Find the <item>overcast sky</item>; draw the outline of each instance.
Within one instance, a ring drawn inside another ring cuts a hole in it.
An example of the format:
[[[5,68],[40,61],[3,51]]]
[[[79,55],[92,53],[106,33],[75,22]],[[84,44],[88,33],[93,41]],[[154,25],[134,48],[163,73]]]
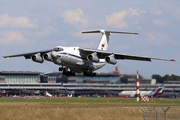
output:
[[[63,46],[72,46],[90,48],[96,49],[102,34],[81,34],[82,31],[103,29],[108,30],[134,32],[138,32],[140,35],[111,34],[108,50],[109,51],[133,55],[140,55],[145,56],[171,59],[175,59],[177,62],[162,61],[154,60],[151,62],[136,61],[128,60],[119,60],[116,65],[107,65],[96,72],[111,72],[115,70],[115,66],[118,66],[122,74],[136,74],[137,69],[141,75],[150,79],[152,74],[159,74],[163,76],[166,74],[172,75],[170,74],[180,75],[180,22],[180,0],[152,0],[148,1],[136,0],[137,1],[129,0],[114,0],[110,1],[100,0],[43,0],[0,0],[0,56],[10,55],[31,52],[53,48],[58,45]],[[58,71],[58,66],[52,63],[46,61],[42,64],[33,62],[29,59],[27,60],[22,57],[7,59],[0,57],[0,71],[38,71],[46,73]]]

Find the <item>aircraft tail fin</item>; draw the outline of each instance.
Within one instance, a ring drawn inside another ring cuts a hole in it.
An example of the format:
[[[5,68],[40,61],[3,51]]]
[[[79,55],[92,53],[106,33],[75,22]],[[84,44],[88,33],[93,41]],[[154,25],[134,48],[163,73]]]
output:
[[[96,31],[91,31],[81,32],[84,33],[102,33],[102,36],[100,42],[98,46],[98,50],[107,50],[109,41],[109,35],[110,37],[111,33],[115,33],[128,34],[139,34],[137,33],[123,32],[112,31],[98,30]]]
[[[172,92],[176,91],[175,90],[175,88],[174,88]]]
[[[46,91],[45,93],[46,97],[52,97],[52,95]]]
[[[153,97],[154,96],[156,96],[158,94],[163,92],[163,84],[161,84],[154,93]]]

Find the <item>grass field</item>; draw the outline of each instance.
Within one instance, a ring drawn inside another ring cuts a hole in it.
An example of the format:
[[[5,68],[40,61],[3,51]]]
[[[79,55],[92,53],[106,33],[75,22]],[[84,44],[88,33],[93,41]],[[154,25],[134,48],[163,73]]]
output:
[[[8,98],[0,98],[0,102],[28,102],[36,102],[45,103],[43,102],[50,103],[116,103],[116,105],[123,106],[125,102],[126,104],[124,105],[132,106],[143,105],[154,106],[152,105],[161,106],[180,106],[180,99],[176,99],[160,98],[154,98],[153,101],[149,100],[150,101],[142,101],[136,102],[136,98],[79,98],[75,97],[71,98],[38,98],[40,99],[34,98],[30,99],[20,98],[12,98],[6,97]]]
[[[25,120],[23,119],[31,120],[35,120],[44,119],[48,120],[52,119],[61,120],[72,120],[70,119],[77,120],[83,120],[87,119],[94,120],[109,120],[113,119],[118,120],[136,120],[143,119],[143,113],[142,111],[138,106],[144,107],[142,108],[144,109],[148,108],[145,106],[162,106],[166,109],[168,105],[172,107],[167,112],[179,114],[180,108],[180,99],[165,99],[159,100],[161,99],[157,98],[152,101],[146,102],[141,101],[137,103],[135,98],[54,98],[36,99],[32,99],[4,98],[0,98],[0,119],[3,120],[13,119],[16,120]],[[179,106],[179,107],[173,107],[174,106]]]

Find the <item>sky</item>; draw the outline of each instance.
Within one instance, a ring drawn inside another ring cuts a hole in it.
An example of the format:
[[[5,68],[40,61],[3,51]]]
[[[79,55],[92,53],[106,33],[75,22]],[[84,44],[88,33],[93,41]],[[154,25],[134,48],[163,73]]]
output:
[[[171,1],[167,0],[152,0],[148,1],[136,0],[137,1],[129,0],[115,0],[111,1],[97,0],[78,0],[74,1],[70,0],[38,0],[34,1],[30,0],[7,0],[5,1],[0,1],[0,71],[38,71],[46,73],[57,72],[59,67],[53,63],[46,61],[42,64],[36,63],[29,59],[27,60],[23,57],[12,58],[8,59],[3,58],[3,56],[25,53],[54,48],[56,46],[82,47],[87,48],[97,49],[101,36],[101,34],[82,34],[81,31],[105,29],[106,30],[126,32],[136,32],[140,35],[135,35],[111,34],[108,51],[119,53],[160,58],[175,59],[176,62],[153,60],[150,62],[127,60],[119,60],[116,65],[107,64],[101,69],[96,72],[110,72],[114,71],[117,65],[122,74],[136,74],[137,69],[141,75],[146,78],[151,78],[152,74],[158,74],[162,76],[166,74],[180,75],[180,31],[180,0],[175,0]]]

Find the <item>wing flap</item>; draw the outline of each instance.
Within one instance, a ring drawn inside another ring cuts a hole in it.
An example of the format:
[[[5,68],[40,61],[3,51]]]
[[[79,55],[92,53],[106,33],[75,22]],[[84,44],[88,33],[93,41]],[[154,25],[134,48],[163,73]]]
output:
[[[151,61],[151,58],[147,57],[137,56],[131,55],[117,54],[113,54],[115,55],[115,59],[120,59],[125,60],[125,59],[129,60],[133,60],[146,61]]]
[[[131,55],[118,53],[108,52],[98,50],[94,50],[90,49],[79,48],[80,51],[85,53],[87,54],[91,54],[96,52],[98,57],[101,59],[103,59],[107,56],[114,54],[115,58],[116,59],[125,60],[125,59],[129,60],[133,60],[146,61],[151,61],[151,59],[157,60],[172,61],[176,61],[173,59],[168,59],[160,58],[156,58],[144,56]]]

